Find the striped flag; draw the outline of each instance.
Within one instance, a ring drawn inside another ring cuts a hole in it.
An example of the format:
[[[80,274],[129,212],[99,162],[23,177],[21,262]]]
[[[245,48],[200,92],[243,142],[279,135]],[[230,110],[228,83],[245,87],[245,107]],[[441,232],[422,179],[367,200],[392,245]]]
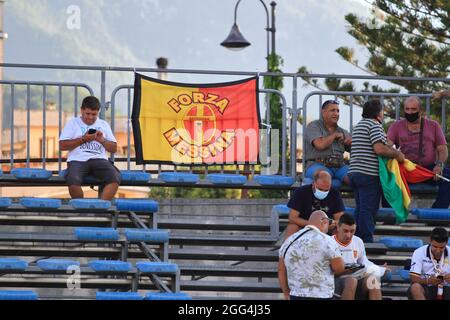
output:
[[[382,157],[378,157],[379,161],[379,174],[384,196],[395,212],[397,223],[401,223],[407,220],[409,206],[411,202],[411,194],[407,183],[419,183],[430,179],[434,177],[434,172],[415,164],[407,159],[402,163],[400,163],[395,159],[389,159]]]
[[[259,137],[259,126],[260,122],[258,100],[258,78],[254,77],[238,81],[215,84],[197,84],[177,83],[151,78],[136,73],[135,78],[132,120],[137,164],[151,163],[166,164],[213,164],[258,163]]]

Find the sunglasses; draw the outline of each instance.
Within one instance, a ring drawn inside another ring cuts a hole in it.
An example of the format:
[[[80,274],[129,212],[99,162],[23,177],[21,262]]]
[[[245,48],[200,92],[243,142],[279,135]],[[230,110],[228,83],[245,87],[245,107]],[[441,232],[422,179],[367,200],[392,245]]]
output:
[[[335,100],[327,100],[322,104],[321,109],[323,109],[330,104],[334,104],[338,105],[340,104],[339,101]]]

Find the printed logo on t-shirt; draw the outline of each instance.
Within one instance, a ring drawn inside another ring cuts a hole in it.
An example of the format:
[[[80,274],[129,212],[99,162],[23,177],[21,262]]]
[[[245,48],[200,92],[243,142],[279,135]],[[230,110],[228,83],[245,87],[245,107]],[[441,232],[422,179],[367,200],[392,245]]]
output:
[[[82,143],[84,144],[80,145],[80,150],[83,152],[89,153],[94,155],[98,155],[103,153],[103,149],[104,147],[98,142],[94,140],[93,141]],[[102,128],[98,126],[99,127],[83,127],[85,126],[81,127],[82,135],[85,135],[88,130],[91,129],[95,129],[100,132]]]
[[[325,212],[328,212],[329,208],[327,205],[323,206],[322,207],[321,201],[314,197],[313,201],[313,205],[312,206],[314,210],[321,210]]]

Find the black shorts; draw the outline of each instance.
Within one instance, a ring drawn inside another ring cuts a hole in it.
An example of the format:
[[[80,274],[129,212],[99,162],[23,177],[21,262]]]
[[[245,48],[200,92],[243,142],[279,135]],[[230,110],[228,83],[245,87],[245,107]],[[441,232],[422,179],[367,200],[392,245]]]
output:
[[[82,186],[83,178],[87,175],[92,175],[99,179],[104,184],[116,183],[120,184],[121,179],[121,175],[119,170],[109,161],[104,159],[92,159],[84,162],[82,161],[70,161],[67,165],[67,169],[65,177],[68,185],[75,185]]]
[[[424,290],[424,293],[426,300],[435,300],[437,295],[437,291],[438,287],[436,286],[429,286],[425,284],[421,284]],[[450,300],[450,287],[446,286],[444,286],[443,291],[443,299],[446,300]],[[407,291],[407,295],[409,300],[412,300],[411,287],[412,286],[410,286]]]

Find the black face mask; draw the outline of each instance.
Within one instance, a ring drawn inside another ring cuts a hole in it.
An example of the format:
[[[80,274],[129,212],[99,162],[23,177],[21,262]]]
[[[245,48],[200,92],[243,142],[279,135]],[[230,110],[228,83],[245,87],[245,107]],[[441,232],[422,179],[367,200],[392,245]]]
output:
[[[405,117],[408,122],[414,122],[418,120],[419,118],[419,112],[415,112],[417,113],[410,113],[412,114],[405,113]]]

